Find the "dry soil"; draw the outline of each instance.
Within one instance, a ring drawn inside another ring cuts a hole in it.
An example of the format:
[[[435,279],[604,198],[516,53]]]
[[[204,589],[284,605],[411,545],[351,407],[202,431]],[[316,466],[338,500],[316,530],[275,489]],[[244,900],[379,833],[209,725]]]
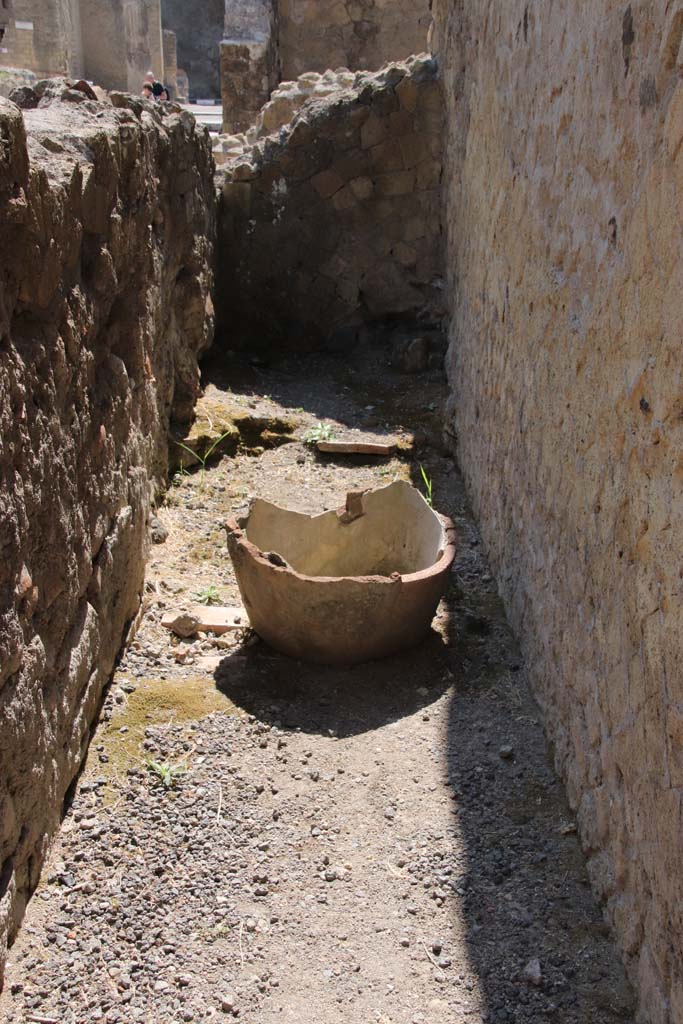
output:
[[[589,885],[574,822],[552,769],[538,709],[526,686],[525,669],[485,563],[455,463],[437,429],[445,388],[439,369],[408,377],[391,367],[388,351],[380,347],[347,358],[301,357],[267,367],[234,358],[205,370],[210,407],[242,408],[263,421],[262,446],[251,440],[203,471],[177,475],[157,516],[168,538],[151,549],[142,619],[106,696],[98,731],[9,962],[0,1019],[14,1022],[186,1022],[238,1018],[248,1023],[535,1024],[605,1024],[631,1020],[631,993]],[[202,600],[239,601],[220,523],[258,494],[306,512],[341,506],[347,489],[376,486],[401,476],[421,485],[420,464],[432,482],[435,506],[456,522],[460,546],[451,582],[429,638],[409,654],[352,669],[323,669],[287,660],[247,633],[234,638],[178,640],[160,628],[163,613]],[[322,420],[338,435],[400,436],[407,450],[387,461],[317,455],[298,438]],[[292,424],[288,440],[265,429],[272,418]]]

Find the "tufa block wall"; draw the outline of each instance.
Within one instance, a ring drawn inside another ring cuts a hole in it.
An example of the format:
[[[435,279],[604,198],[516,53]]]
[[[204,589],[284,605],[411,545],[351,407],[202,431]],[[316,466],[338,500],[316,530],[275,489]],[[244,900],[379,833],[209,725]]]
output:
[[[326,340],[342,340],[363,322],[402,314],[407,317],[435,315],[441,302],[440,160],[443,113],[435,62],[424,55],[373,74],[340,73],[332,89],[333,74],[304,76],[295,95],[278,96],[264,109],[257,130],[267,133],[252,144],[243,136],[230,140],[233,148],[220,174],[219,239],[222,255],[217,286],[219,327],[229,339],[309,347]]]
[[[0,66],[25,69],[44,76],[74,73],[78,76],[81,72],[82,56],[80,42],[78,0],[53,0],[49,3],[39,0],[12,0],[8,27],[1,46],[8,52],[0,52]]]
[[[40,77],[66,75],[76,78],[84,76],[103,88],[126,89],[139,93],[145,72],[152,67],[159,78],[163,78],[164,72],[160,0],[49,0],[13,0],[12,16],[3,44],[8,53],[0,53],[0,66],[30,70]]]
[[[64,100],[44,98],[38,108],[22,113],[11,103],[0,99],[0,214],[4,226],[0,246],[0,750],[0,978],[4,955],[38,877],[50,837],[58,824],[64,799],[84,755],[92,725],[126,626],[137,610],[143,578],[148,516],[156,482],[165,478],[169,418],[190,419],[199,385],[197,358],[210,341],[207,309],[214,230],[213,166],[207,137],[188,113],[163,113],[158,105],[114,94],[118,107],[96,103],[62,86]]]
[[[225,15],[224,38],[220,45],[221,90],[223,109],[223,132],[245,132],[254,122],[261,108],[268,100],[279,79],[278,30],[278,6],[276,0],[225,0]]]
[[[225,0],[224,40],[221,44],[221,86],[224,118],[223,132],[245,132],[254,121],[280,80],[297,80],[302,74],[330,70],[377,70],[382,64],[425,51],[431,21],[429,0],[285,0]]]
[[[683,307],[683,4],[674,2],[560,0],[550,5],[534,0],[435,2],[435,46],[442,60],[447,111],[447,208],[449,288],[453,315],[449,366],[452,391],[448,429],[457,434],[461,462],[507,607],[526,650],[560,769],[579,820],[593,884],[602,897],[641,997],[640,1021],[655,1024],[683,1023],[683,623],[681,537],[683,530],[683,384],[681,362]]]
[[[306,72],[346,67],[351,70],[376,70],[387,61],[399,60],[425,50],[431,19],[429,0],[279,0],[279,45],[283,79],[293,79]]]

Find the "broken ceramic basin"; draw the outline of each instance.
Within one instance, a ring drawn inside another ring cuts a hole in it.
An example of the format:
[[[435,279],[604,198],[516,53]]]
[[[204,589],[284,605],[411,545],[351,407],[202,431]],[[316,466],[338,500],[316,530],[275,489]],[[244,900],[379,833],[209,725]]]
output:
[[[455,532],[452,522],[433,511],[418,490],[401,481],[373,491],[349,493],[345,508],[313,517],[284,509],[258,498],[246,517],[226,523],[228,546],[242,598],[253,628],[272,647],[292,657],[325,664],[346,665],[387,656],[417,644],[428,633],[440,598],[444,594],[455,553]]]

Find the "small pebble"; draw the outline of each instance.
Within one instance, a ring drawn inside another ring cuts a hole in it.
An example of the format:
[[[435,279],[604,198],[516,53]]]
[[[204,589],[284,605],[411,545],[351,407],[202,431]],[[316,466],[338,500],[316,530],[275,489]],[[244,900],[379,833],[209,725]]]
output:
[[[221,1009],[225,1012],[232,1012],[236,1005],[236,999],[234,993],[228,992],[221,995],[220,1000]]]
[[[542,973],[539,960],[538,958],[532,958],[526,965],[522,973],[522,979],[537,987],[540,986],[542,981]]]

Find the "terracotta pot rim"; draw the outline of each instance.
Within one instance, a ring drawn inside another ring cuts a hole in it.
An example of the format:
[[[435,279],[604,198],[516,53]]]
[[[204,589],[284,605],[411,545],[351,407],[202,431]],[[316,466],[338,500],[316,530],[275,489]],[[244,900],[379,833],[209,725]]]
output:
[[[272,563],[260,548],[247,538],[244,530],[239,524],[236,518],[232,517],[225,522],[224,527],[229,535],[254,559],[273,571],[286,574],[305,582],[320,584],[331,584],[345,582],[365,583],[370,582],[391,585],[416,583],[431,577],[437,577],[449,569],[455,558],[457,548],[456,543],[456,529],[451,519],[435,511],[436,515],[444,528],[445,544],[441,557],[431,565],[414,573],[397,574],[390,576],[378,575],[356,576],[312,576],[301,573],[289,566],[279,566]]]

